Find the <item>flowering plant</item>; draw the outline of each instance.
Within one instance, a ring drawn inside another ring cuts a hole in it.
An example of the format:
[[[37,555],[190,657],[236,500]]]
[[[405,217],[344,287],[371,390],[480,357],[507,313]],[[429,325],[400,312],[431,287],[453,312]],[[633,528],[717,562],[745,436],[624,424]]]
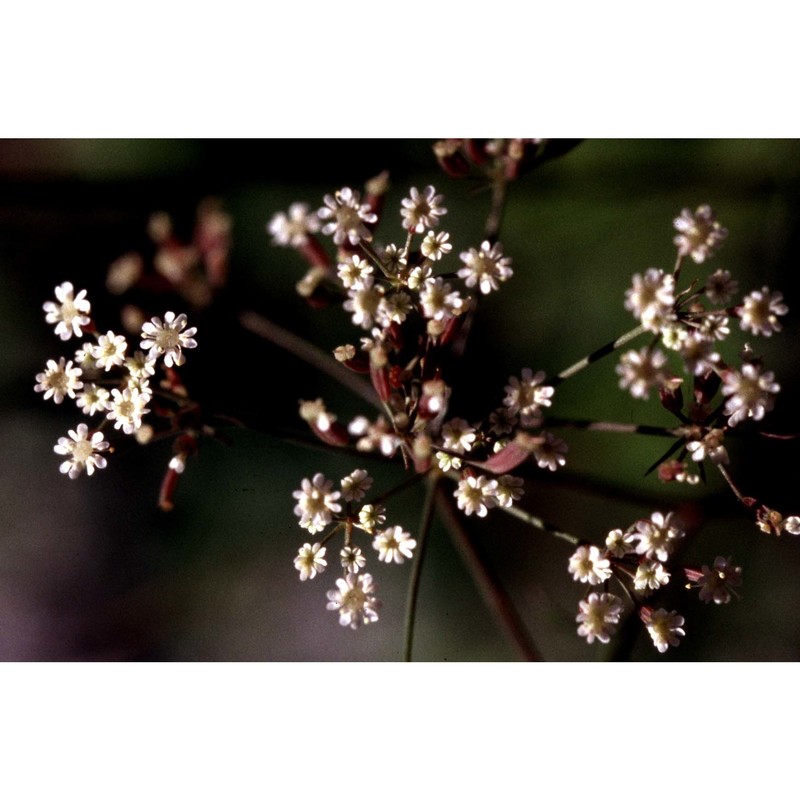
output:
[[[736,596],[744,575],[732,556],[708,552],[705,562],[685,559],[687,544],[702,539],[702,527],[689,515],[662,505],[620,515],[609,530],[571,531],[528,501],[532,489],[574,469],[570,435],[591,431],[660,438],[669,443],[649,469],[650,479],[695,488],[715,471],[731,492],[731,503],[752,519],[754,532],[800,534],[800,509],[775,509],[739,485],[730,441],[782,433],[764,428],[782,387],[758,350],[759,342],[780,332],[788,309],[781,292],[765,285],[742,291],[732,271],[713,264],[729,233],[708,204],[676,210],[672,222],[673,262],[659,267],[638,266],[615,287],[619,305],[630,314],[630,329],[571,364],[548,374],[536,353],[493,389],[494,404],[474,410],[470,402],[471,384],[487,370],[470,355],[470,343],[491,299],[512,291],[516,272],[525,269],[504,238],[509,189],[545,161],[565,154],[574,143],[556,141],[447,139],[432,147],[449,186],[466,179],[487,190],[489,201],[465,223],[471,238],[456,248],[443,184],[405,187],[398,199],[385,172],[361,186],[339,186],[318,199],[302,197],[264,222],[273,245],[296,252],[298,303],[343,314],[351,325],[348,337],[326,353],[252,310],[237,317],[244,329],[290,352],[371,406],[374,412],[342,419],[338,398],[298,397],[298,416],[309,433],[283,436],[364,460],[331,478],[321,470],[299,476],[293,496],[295,521],[311,540],[300,543],[293,565],[302,584],[328,581],[322,602],[343,627],[356,629],[379,622],[383,612],[377,566],[411,564],[403,654],[411,659],[418,594],[429,535],[438,517],[461,552],[497,621],[524,658],[542,657],[527,625],[473,541],[471,522],[509,518],[567,545],[562,561],[562,580],[584,585],[575,600],[574,632],[591,646],[610,645],[622,628],[646,632],[659,654],[677,646],[690,629],[690,598],[722,606]],[[79,350],[49,361],[33,389],[59,405],[68,397],[94,424],[80,423],[53,447],[70,479],[107,468],[115,437],[132,437],[141,444],[169,436],[175,444],[158,499],[162,509],[172,509],[179,478],[203,437],[219,438],[225,424],[244,424],[231,414],[209,413],[183,383],[180,369],[207,329],[190,326],[185,312],[128,318],[140,344],[97,325],[87,293],[64,280],[42,310],[60,340],[80,339]],[[130,255],[112,265],[107,285],[118,294],[158,277],[193,309],[208,309],[227,280],[230,219],[217,206],[202,205],[193,243],[176,241],[168,217],[154,215],[148,230],[158,250],[151,266]],[[669,425],[571,418],[559,412],[561,389],[581,372],[612,371],[620,392],[671,415]],[[427,488],[416,527],[396,523],[391,504],[418,483]],[[396,482],[379,486],[371,463],[393,461],[402,473]],[[676,609],[661,602],[679,585],[686,586]]]

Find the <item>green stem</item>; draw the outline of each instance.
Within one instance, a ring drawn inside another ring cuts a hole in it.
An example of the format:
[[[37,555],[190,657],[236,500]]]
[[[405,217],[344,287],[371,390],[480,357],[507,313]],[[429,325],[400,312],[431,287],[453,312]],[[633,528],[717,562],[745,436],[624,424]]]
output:
[[[561,372],[552,380],[547,382],[549,385],[554,387],[581,371],[586,367],[618,349],[639,336],[646,331],[645,326],[641,325],[636,328],[624,334],[618,338],[596,350]]]
[[[510,506],[508,507],[499,507],[499,510],[510,515],[515,517],[537,529],[550,534],[557,538],[564,540],[573,545],[577,546],[581,544],[582,540],[573,534],[559,530],[556,526],[546,522],[540,518],[516,506]]]
[[[433,519],[434,506],[438,476],[433,474],[429,476],[426,495],[417,538],[417,548],[415,556],[412,562],[412,568],[409,585],[405,622],[405,639],[403,660],[408,662],[412,660],[413,637],[419,586],[423,562],[428,535]]]

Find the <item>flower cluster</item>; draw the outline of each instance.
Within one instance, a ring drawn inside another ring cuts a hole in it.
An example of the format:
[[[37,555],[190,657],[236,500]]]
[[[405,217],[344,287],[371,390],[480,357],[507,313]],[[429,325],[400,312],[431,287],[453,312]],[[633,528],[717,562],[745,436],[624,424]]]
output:
[[[185,363],[184,350],[196,347],[196,328],[187,328],[186,315],[167,312],[163,319],[155,317],[142,325],[138,349],[133,348],[126,337],[111,330],[100,334],[91,317],[91,305],[83,289],[76,295],[71,282],[65,282],[55,288],[56,301],[43,304],[47,322],[55,325],[55,332],[63,342],[88,337],[70,359],[48,360],[44,371],[36,375],[35,391],[59,404],[69,397],[87,417],[100,417],[99,425],[92,432],[86,423],[81,423],[65,437],[61,437],[54,449],[57,454],[68,457],[61,465],[61,472],[74,479],[85,471],[88,475],[106,466],[106,458],[100,453],[112,451],[101,430],[109,424],[143,443],[151,438],[154,429],[143,421],[150,411],[156,389],[152,384],[160,361],[166,369]]]
[[[568,571],[575,580],[593,587],[604,586],[613,579],[617,581],[625,596],[629,598],[657,648],[661,653],[679,644],[679,637],[684,636],[684,618],[675,612],[660,608],[655,610],[643,601],[669,583],[671,576],[666,565],[674,555],[678,543],[686,536],[686,532],[673,513],[653,512],[650,517],[637,520],[626,529],[614,529],[607,534],[603,548],[586,544],[579,546],[568,560]],[[621,619],[625,605],[622,598],[607,591],[593,592],[579,602],[578,634],[592,644],[595,639],[608,644]],[[728,603],[735,587],[741,584],[741,567],[734,567],[730,558],[717,557],[712,567],[704,566],[700,569],[684,568],[689,585],[700,588],[699,596],[702,602]]]
[[[374,595],[375,587],[372,575],[361,572],[368,563],[364,551],[354,543],[354,534],[358,532],[372,540],[372,547],[377,553],[380,562],[401,564],[412,558],[417,542],[399,525],[385,526],[386,513],[378,498],[368,503],[364,502],[374,481],[364,469],[358,469],[341,479],[338,488],[320,472],[311,479],[302,479],[301,488],[292,494],[297,501],[294,511],[299,520],[299,525],[313,535],[333,526],[320,542],[303,544],[293,562],[302,582],[311,579],[324,572],[328,565],[326,544],[337,534],[342,534],[342,545],[339,551],[339,562],[344,575],[336,581],[336,588],[328,592],[328,609],[339,611],[339,624],[355,628],[377,621],[380,602]]]

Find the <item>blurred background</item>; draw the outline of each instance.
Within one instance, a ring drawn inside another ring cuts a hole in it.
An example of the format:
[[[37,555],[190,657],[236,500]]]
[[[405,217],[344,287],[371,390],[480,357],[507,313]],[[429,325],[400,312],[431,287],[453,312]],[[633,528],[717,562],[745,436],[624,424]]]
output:
[[[490,199],[472,183],[448,178],[437,169],[429,141],[359,140],[5,140],[0,142],[1,483],[0,488],[0,658],[7,660],[395,660],[401,657],[409,566],[373,564],[383,606],[379,623],[357,631],[339,628],[337,614],[324,609],[336,570],[301,584],[291,561],[308,535],[296,525],[291,492],[318,470],[335,480],[364,463],[348,456],[305,450],[262,432],[231,429],[229,446],[206,441],[183,475],[172,513],[157,509],[159,485],[171,452],[168,442],[127,449],[111,456],[106,470],[72,482],[60,474],[52,445],[83,417],[69,401],[58,407],[33,392],[34,378],[49,359],[72,353],[45,322],[42,306],[65,279],[88,291],[98,328],[117,330],[124,299],[106,292],[108,265],[126,253],[151,249],[145,228],[152,212],[167,211],[188,239],[200,201],[216,197],[233,220],[229,283],[213,307],[189,317],[199,343],[181,370],[192,395],[227,413],[303,431],[296,402],[321,396],[341,420],[370,409],[293,357],[239,329],[236,315],[250,308],[328,350],[358,338],[345,313],[333,308],[314,312],[293,291],[306,269],[297,253],[272,246],[265,227],[271,216],[298,199],[318,208],[325,194],[389,170],[391,186],[377,240],[403,242],[398,205],[410,186],[433,184],[444,197],[455,265],[459,251],[479,246]],[[685,278],[729,268],[744,292],[764,286],[783,291],[790,310],[781,335],[751,341],[783,388],[765,429],[796,433],[799,385],[800,299],[795,278],[800,244],[800,143],[786,140],[589,140],[511,185],[500,239],[514,262],[514,279],[482,304],[463,360],[453,412],[475,419],[501,404],[508,376],[527,366],[554,374],[634,325],[622,302],[634,272],[674,265],[672,219],[684,208],[710,203],[730,236],[707,266],[685,266]],[[725,606],[705,606],[675,578],[662,602],[686,616],[686,639],[661,657],[645,634],[628,637],[618,646],[587,645],[574,632],[580,588],[565,571],[572,548],[499,514],[464,524],[504,585],[543,657],[553,660],[794,660],[800,656],[800,538],[761,534],[716,473],[703,488],[666,485],[643,473],[666,448],[665,440],[565,430],[570,449],[567,468],[555,476],[534,472],[523,506],[569,531],[600,544],[608,530],[659,510],[676,509],[700,525],[682,560],[698,567],[723,554],[744,567],[741,598]],[[433,527],[422,575],[414,658],[432,661],[513,660],[517,655],[484,605],[443,527]],[[559,387],[554,415],[670,426],[673,418],[654,401],[640,402],[619,391],[611,356]],[[797,442],[731,441],[732,472],[746,492],[787,513],[800,513]],[[388,502],[389,521],[416,530],[423,492],[414,488]],[[403,479],[401,466],[369,464],[379,491]],[[148,314],[184,310],[169,296],[141,301]],[[746,339],[736,330],[722,350],[731,361]]]

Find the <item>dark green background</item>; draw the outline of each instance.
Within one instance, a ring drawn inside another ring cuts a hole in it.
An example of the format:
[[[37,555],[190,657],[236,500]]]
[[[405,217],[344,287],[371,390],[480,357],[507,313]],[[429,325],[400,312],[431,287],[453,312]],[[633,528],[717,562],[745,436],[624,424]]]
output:
[[[344,314],[333,309],[313,314],[292,291],[304,268],[294,252],[271,247],[264,224],[296,199],[318,207],[324,194],[390,169],[393,186],[377,239],[402,242],[398,204],[411,185],[433,183],[444,196],[454,253],[479,244],[489,197],[438,172],[427,141],[0,141],[0,271],[2,485],[0,489],[0,657],[5,659],[306,660],[390,660],[400,657],[408,566],[371,564],[384,606],[379,623],[356,632],[341,628],[324,603],[336,571],[301,585],[291,561],[308,536],[295,524],[291,491],[316,470],[337,479],[360,464],[352,458],[301,450],[261,433],[234,432],[232,447],[208,443],[183,477],[173,514],[155,509],[160,478],[170,454],[168,445],[138,448],[111,458],[107,470],[72,482],[60,475],[52,444],[83,417],[69,402],[58,408],[33,393],[34,376],[48,359],[70,352],[45,324],[41,305],[64,279],[88,289],[98,326],[115,327],[119,301],[104,294],[105,269],[118,255],[145,246],[144,226],[151,211],[168,210],[188,232],[199,200],[218,196],[235,219],[230,287],[218,306],[196,319],[198,344],[183,370],[192,391],[220,409],[298,429],[297,399],[322,396],[343,420],[366,409],[343,391],[275,349],[235,330],[235,313],[251,307],[327,349],[358,338]],[[512,185],[500,241],[514,260],[514,279],[482,305],[459,376],[454,411],[473,418],[499,405],[507,377],[527,366],[552,374],[633,326],[621,303],[633,273],[674,263],[671,221],[683,207],[709,202],[730,232],[724,247],[706,267],[686,266],[686,277],[727,267],[746,291],[766,285],[784,291],[790,310],[782,336],[751,341],[784,386],[767,428],[797,431],[799,337],[797,280],[800,145],[785,140],[653,140],[589,141]],[[569,468],[555,478],[541,474],[528,491],[525,507],[592,541],[656,509],[680,508],[705,520],[685,559],[697,565],[728,554],[745,567],[741,599],[723,607],[704,606],[675,579],[665,602],[686,616],[687,637],[678,649],[660,657],[644,635],[629,654],[636,659],[793,660],[800,654],[800,539],[760,534],[715,474],[704,489],[665,486],[642,473],[664,448],[664,441],[569,431]],[[565,571],[570,549],[496,512],[484,522],[467,524],[510,592],[546,659],[602,659],[610,649],[578,639],[574,619],[582,590]],[[479,599],[443,529],[432,533],[421,589],[415,656],[426,660],[506,660],[516,657]],[[618,390],[611,357],[558,388],[554,414],[670,425],[671,417],[654,402],[635,401]],[[799,513],[797,443],[732,443],[732,470],[744,489],[788,513]],[[389,504],[390,521],[414,531],[422,495],[412,491]],[[372,468],[381,489],[402,477],[398,467]],[[722,348],[730,360],[745,339],[738,330]]]

